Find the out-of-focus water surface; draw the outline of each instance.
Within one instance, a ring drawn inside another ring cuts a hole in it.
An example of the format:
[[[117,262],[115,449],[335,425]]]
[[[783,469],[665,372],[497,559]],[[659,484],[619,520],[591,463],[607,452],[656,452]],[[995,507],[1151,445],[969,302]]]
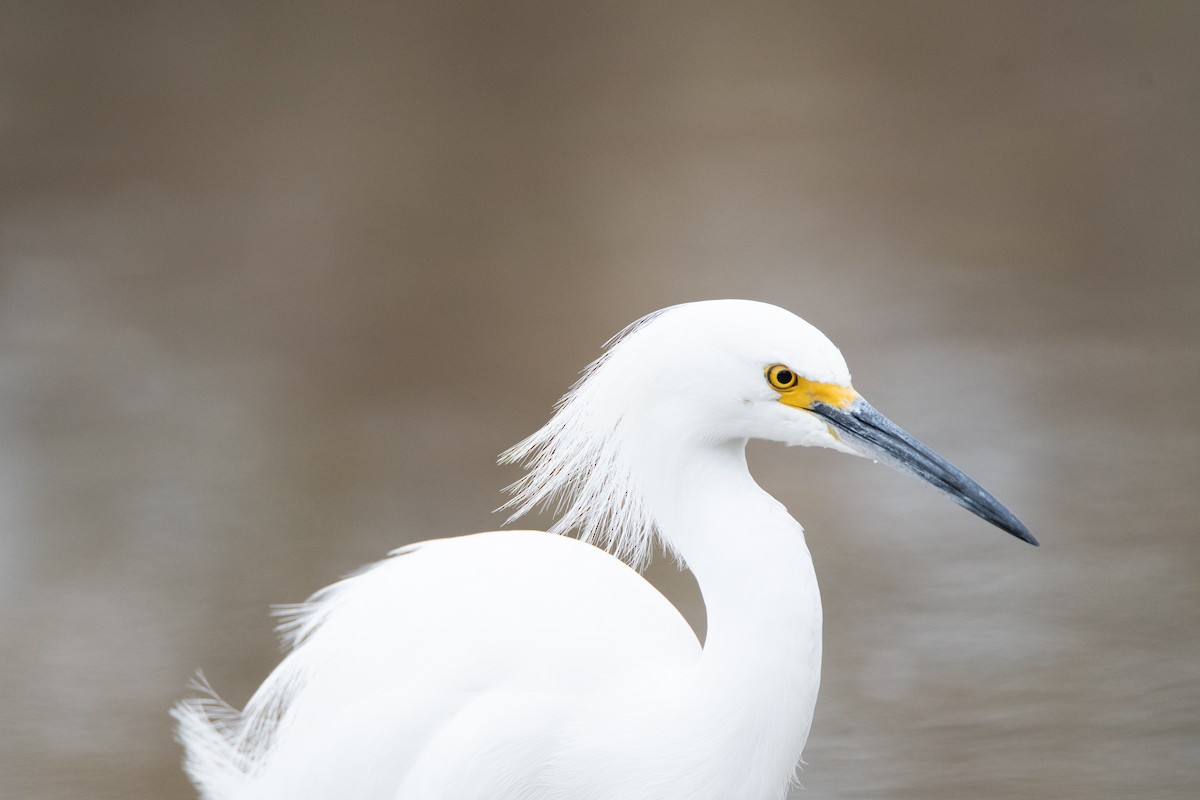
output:
[[[805,523],[824,590],[827,629],[824,683],[798,798],[1191,798],[1200,796],[1200,466],[1200,7],[1186,3],[471,4],[24,2],[0,10],[0,797],[18,800],[191,798],[166,714],[197,668],[240,705],[279,657],[267,612],[408,541],[496,527],[500,489],[518,473],[493,465],[496,453],[534,429],[607,336],[646,311],[689,299],[738,296],[776,301],[815,322],[843,347],[861,391],[899,423],[965,468],[1015,509],[1044,541],[1036,551],[985,525],[910,478],[834,453],[753,447],[754,473]],[[690,580],[661,562],[651,575],[701,628],[704,616]]]

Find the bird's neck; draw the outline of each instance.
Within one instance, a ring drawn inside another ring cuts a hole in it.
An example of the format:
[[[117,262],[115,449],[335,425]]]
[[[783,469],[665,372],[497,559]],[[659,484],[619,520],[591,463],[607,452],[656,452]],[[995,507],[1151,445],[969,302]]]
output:
[[[695,575],[705,602],[708,624],[705,646],[692,678],[706,713],[726,727],[729,747],[751,747],[742,763],[754,766],[754,775],[787,784],[806,741],[814,709],[820,674],[822,613],[816,579],[802,530],[781,505],[755,483],[746,466],[744,440],[677,449],[681,456],[677,464],[660,464],[655,478],[648,479],[647,503],[656,517],[661,532]]]

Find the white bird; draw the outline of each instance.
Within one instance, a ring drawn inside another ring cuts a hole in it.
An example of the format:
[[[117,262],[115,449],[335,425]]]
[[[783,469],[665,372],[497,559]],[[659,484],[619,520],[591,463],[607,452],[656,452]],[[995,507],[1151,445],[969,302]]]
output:
[[[751,437],[865,455],[919,475],[979,516],[1031,544],[1038,543],[1021,522],[976,483],[890,422],[857,394],[840,351],[813,326],[781,308],[752,301],[726,300],[684,304],[651,314],[623,331],[561,401],[548,425],[501,456],[529,467],[509,504],[519,515],[546,502],[560,502],[561,516],[550,532],[502,531],[418,543],[321,591],[291,611],[280,628],[291,651],[239,713],[212,696],[185,701],[175,709],[188,772],[206,800],[778,800],[787,794],[809,733],[820,677],[822,613],[816,578],[801,526],[750,477],[744,448]],[[709,629],[703,646],[678,611],[629,565],[642,565],[657,539],[693,572],[704,598]],[[580,540],[552,534],[578,530]]]

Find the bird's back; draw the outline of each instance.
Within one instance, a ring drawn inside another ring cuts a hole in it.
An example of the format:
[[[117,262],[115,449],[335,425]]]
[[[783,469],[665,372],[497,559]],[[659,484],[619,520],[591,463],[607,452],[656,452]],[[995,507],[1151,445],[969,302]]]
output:
[[[524,713],[512,730],[552,738],[564,700],[599,694],[658,669],[679,669],[694,663],[701,650],[695,636],[676,609],[632,569],[603,551],[570,538],[529,531],[505,531],[432,541],[398,551],[393,557],[320,592],[288,617],[282,628],[293,649],[240,714],[213,701],[190,701],[176,709],[190,773],[207,800],[236,800],[344,796],[367,800],[394,800],[409,780],[440,781],[440,736],[453,727],[458,740],[473,715]],[[537,764],[508,764],[504,770],[537,771]]]

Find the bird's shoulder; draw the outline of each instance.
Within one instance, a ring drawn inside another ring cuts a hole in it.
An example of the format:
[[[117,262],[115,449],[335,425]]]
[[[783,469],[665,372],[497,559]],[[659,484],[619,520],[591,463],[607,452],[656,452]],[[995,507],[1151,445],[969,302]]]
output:
[[[374,692],[409,687],[423,694],[515,690],[576,694],[610,685],[618,673],[677,668],[692,664],[701,650],[695,635],[676,608],[637,572],[604,551],[575,539],[537,531],[498,531],[424,542],[401,549],[388,558],[317,593],[281,625],[293,648],[277,674],[302,676],[303,691],[287,691],[288,701],[300,702],[329,693],[328,701],[341,705]]]
[[[536,531],[496,531],[424,542],[403,548],[387,559],[317,595],[303,612],[314,636],[346,637],[347,642],[378,641],[381,647],[395,650],[397,659],[409,658],[415,671],[431,655],[423,646],[436,647],[439,669],[482,670],[481,655],[494,670],[504,667],[510,680],[535,680],[540,688],[566,668],[579,679],[630,665],[630,660],[693,659],[699,652],[699,642],[676,608],[637,572],[601,549],[568,537]]]
[[[346,787],[355,773],[345,765],[369,762],[377,767],[364,772],[377,788],[358,787],[356,796],[366,797],[393,780],[442,780],[446,743],[472,741],[470,731],[493,730],[482,723],[499,715],[510,720],[524,719],[531,735],[542,736],[564,723],[563,710],[580,705],[594,708],[654,675],[671,673],[694,663],[701,650],[695,635],[674,606],[636,572],[606,552],[574,539],[536,531],[502,531],[427,541],[397,550],[392,556],[322,590],[305,603],[289,608],[281,628],[291,651],[227,729],[236,732],[236,752],[211,734],[202,705],[181,713],[191,721],[183,734],[195,751],[194,770],[241,787],[222,796],[256,798],[328,796],[327,787]],[[245,777],[230,764],[256,764]],[[386,762],[388,778],[377,771]]]

